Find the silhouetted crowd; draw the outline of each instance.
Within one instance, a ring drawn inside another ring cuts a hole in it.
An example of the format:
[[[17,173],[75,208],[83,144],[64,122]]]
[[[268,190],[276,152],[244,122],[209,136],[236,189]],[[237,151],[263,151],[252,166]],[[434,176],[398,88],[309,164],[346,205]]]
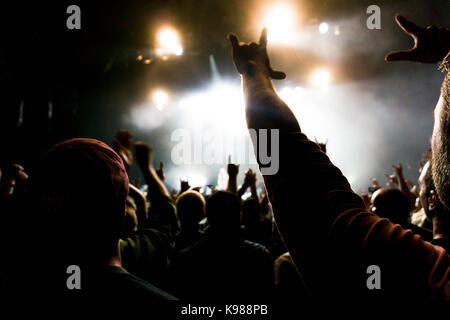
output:
[[[110,146],[98,140],[82,138],[67,140],[55,145],[30,169],[15,163],[2,168],[0,184],[2,259],[0,266],[0,290],[19,297],[54,296],[120,297],[121,301],[137,297],[146,301],[175,300],[205,302],[235,301],[258,302],[350,299],[398,299],[450,300],[449,268],[450,204],[450,108],[448,65],[450,44],[449,30],[440,28],[421,28],[398,15],[397,20],[404,30],[416,37],[416,45],[412,50],[395,52],[387,56],[387,61],[406,60],[425,62],[441,62],[446,75],[441,90],[441,97],[434,112],[435,122],[430,150],[425,153],[416,184],[404,177],[401,164],[395,165],[384,187],[374,178],[367,192],[360,195],[353,192],[347,180],[328,158],[325,145],[310,140],[304,135],[291,111],[276,94],[270,79],[284,79],[285,73],[272,69],[266,50],[266,31],[262,33],[259,43],[241,44],[235,35],[230,35],[234,63],[243,80],[248,127],[254,129],[280,130],[280,167],[276,174],[262,176],[266,188],[258,193],[258,174],[251,170],[239,175],[239,165],[231,163],[227,165],[228,183],[226,190],[217,190],[211,186],[190,186],[188,181],[182,181],[179,190],[167,191],[163,164],[153,167],[154,151],[147,143],[133,141],[132,132],[120,130]],[[368,267],[376,265],[381,272],[381,288],[370,289]],[[132,165],[138,165],[144,183],[129,181],[128,173]],[[68,266],[76,266],[81,272],[81,284],[71,277]]]

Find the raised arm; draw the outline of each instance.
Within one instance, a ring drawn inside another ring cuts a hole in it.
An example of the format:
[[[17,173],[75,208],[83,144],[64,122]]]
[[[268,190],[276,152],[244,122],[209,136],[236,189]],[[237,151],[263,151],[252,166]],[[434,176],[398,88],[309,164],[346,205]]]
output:
[[[262,129],[279,129],[286,133],[294,133],[300,131],[300,127],[293,113],[283,101],[278,97],[273,86],[271,79],[283,79],[287,76],[282,71],[276,71],[271,68],[266,48],[267,44],[267,30],[263,29],[260,39],[259,44],[253,43],[240,45],[236,36],[232,34],[228,35],[232,45],[232,53],[234,62],[238,71],[242,76],[246,111],[247,123],[249,128],[257,130]]]
[[[351,296],[358,297],[375,295],[394,296],[400,294],[404,297],[410,295],[442,298],[448,281],[448,258],[445,253],[424,242],[418,237],[396,225],[367,211],[361,198],[352,191],[348,182],[339,169],[332,164],[326,154],[322,152],[317,144],[301,133],[298,123],[290,109],[277,95],[270,78],[281,79],[285,77],[284,73],[271,69],[266,50],[266,31],[264,30],[258,43],[240,45],[235,35],[230,35],[234,61],[237,69],[242,75],[248,127],[254,129],[276,129],[280,130],[279,151],[279,171],[272,175],[264,175],[264,180],[272,206],[277,225],[296,264],[313,294],[333,299]],[[366,270],[371,265],[378,265],[383,270],[384,292],[370,291],[366,282],[368,277]],[[256,156],[258,160],[258,152],[255,145]]]
[[[148,145],[142,142],[136,142],[134,146],[135,147],[136,157],[137,162],[142,172],[145,181],[148,185],[148,196],[150,201],[157,197],[162,195],[167,197],[170,195],[168,191],[162,182],[152,164],[153,160],[153,152],[152,148]]]

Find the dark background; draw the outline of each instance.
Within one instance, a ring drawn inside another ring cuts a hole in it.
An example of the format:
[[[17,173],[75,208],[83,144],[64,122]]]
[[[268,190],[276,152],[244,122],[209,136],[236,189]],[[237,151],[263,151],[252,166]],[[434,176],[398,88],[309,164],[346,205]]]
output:
[[[138,139],[143,139],[155,146],[170,170],[170,150],[166,141],[174,127],[170,124],[146,131],[124,120],[132,107],[147,99],[149,88],[160,84],[175,92],[184,92],[207,85],[211,80],[209,56],[213,55],[220,73],[239,85],[239,78],[230,59],[230,50],[226,35],[233,30],[245,41],[256,40],[260,30],[253,22],[260,8],[273,1],[201,0],[159,1],[46,1],[1,3],[0,83],[1,92],[0,131],[0,166],[14,160],[27,167],[50,146],[59,141],[72,137],[92,137],[110,143],[118,128],[130,128]],[[342,94],[331,101],[340,101],[340,118],[336,118],[336,127],[347,128],[344,135],[328,136],[330,156],[347,175],[354,176],[351,181],[357,189],[366,189],[370,176],[376,176],[381,180],[394,162],[403,161],[407,177],[415,179],[421,155],[428,147],[433,123],[431,113],[439,95],[439,87],[443,77],[435,65],[383,62],[384,55],[390,50],[410,47],[413,41],[394,24],[394,14],[400,12],[423,27],[429,24],[448,26],[450,14],[448,0],[371,1],[304,0],[294,1],[301,12],[303,24],[310,26],[322,21],[341,25],[341,35],[336,46],[324,47],[319,53],[307,44],[296,48],[273,47],[271,51],[272,63],[289,74],[288,83],[307,87],[307,78],[312,66],[322,63],[332,64],[335,75],[333,81]],[[154,34],[161,23],[169,23],[180,31],[184,49],[182,56],[166,61],[155,60],[147,66],[135,58],[140,54],[154,59]],[[381,7],[382,30],[369,30],[365,27],[367,6],[375,4]],[[75,3],[81,7],[81,30],[67,30],[66,25],[66,7]],[[208,174],[209,183],[214,183],[217,176],[215,169]]]

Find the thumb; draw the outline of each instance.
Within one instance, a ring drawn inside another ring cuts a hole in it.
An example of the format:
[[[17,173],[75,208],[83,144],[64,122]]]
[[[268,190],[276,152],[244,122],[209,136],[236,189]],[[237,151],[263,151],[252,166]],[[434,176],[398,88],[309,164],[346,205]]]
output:
[[[284,72],[272,69],[270,69],[269,74],[271,78],[281,80],[286,78],[286,74]]]
[[[417,59],[417,52],[414,50],[401,50],[399,51],[391,52],[386,55],[385,58],[386,61],[416,61]]]

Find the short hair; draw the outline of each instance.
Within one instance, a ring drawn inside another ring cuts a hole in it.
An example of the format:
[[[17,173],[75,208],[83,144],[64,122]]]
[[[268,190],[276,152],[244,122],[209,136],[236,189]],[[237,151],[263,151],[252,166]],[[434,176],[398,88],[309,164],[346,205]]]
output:
[[[123,226],[125,214],[125,203],[128,193],[128,176],[120,156],[104,143],[93,139],[71,139],[55,145],[41,158],[35,171],[31,176],[31,185],[32,195],[41,214],[38,221],[44,233],[54,233],[60,238],[56,239],[68,249],[64,253],[69,258],[91,259],[97,257],[103,259],[116,253],[118,243]]]
[[[376,191],[373,196],[374,197],[373,204],[377,210],[375,212],[378,216],[387,218],[391,220],[392,222],[400,224],[407,222],[410,212],[411,206],[408,198],[405,193],[397,189],[391,188],[383,188]]]
[[[203,196],[198,192],[193,190],[184,192],[177,198],[176,203],[178,216],[182,229],[197,226],[200,221],[204,218],[205,214],[205,200]]]
[[[226,230],[232,233],[239,230],[240,221],[240,217],[241,203],[239,198],[234,194],[229,192],[219,191],[213,195],[207,200],[206,205],[206,214],[210,227],[216,230]]]

